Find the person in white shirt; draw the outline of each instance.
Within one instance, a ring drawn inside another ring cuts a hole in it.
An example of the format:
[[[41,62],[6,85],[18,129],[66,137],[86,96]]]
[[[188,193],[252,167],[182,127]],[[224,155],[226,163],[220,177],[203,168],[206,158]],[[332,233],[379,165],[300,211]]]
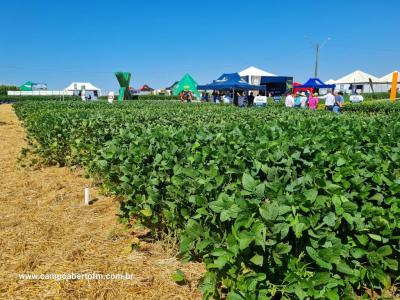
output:
[[[305,92],[302,92],[301,95],[301,108],[306,108],[307,106],[307,101],[308,99]]]
[[[112,104],[114,99],[114,92],[112,91],[110,91],[108,95],[108,102]]]
[[[222,98],[223,103],[228,104],[232,103],[232,98],[228,95],[223,95]]]
[[[285,101],[285,106],[288,107],[294,107],[294,99],[291,93],[288,93],[286,98]]]
[[[325,106],[326,110],[331,111],[333,110],[333,107],[335,103],[335,97],[330,90],[329,90],[327,94],[324,96],[317,97],[320,99],[325,99]]]

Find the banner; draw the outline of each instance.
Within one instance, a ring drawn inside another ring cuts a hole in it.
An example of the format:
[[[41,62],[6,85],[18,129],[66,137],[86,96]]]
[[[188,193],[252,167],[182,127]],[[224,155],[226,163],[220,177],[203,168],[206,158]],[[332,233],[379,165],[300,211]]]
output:
[[[398,76],[398,72],[396,71],[394,72],[393,73],[392,85],[390,99],[393,103],[396,99],[397,89]]]

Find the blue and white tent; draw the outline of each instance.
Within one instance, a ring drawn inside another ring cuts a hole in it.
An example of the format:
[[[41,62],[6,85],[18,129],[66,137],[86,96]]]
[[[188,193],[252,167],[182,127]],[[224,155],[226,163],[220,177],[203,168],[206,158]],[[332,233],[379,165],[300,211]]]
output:
[[[218,78],[219,79],[213,81],[212,83],[204,85],[199,85],[197,86],[198,90],[265,90],[265,86],[253,85],[250,84],[243,80],[238,73],[226,73],[222,75]]]
[[[307,82],[302,85],[294,87],[297,89],[311,88],[316,89],[316,88],[321,89],[335,89],[336,84],[326,84],[321,80],[318,78],[310,78]]]

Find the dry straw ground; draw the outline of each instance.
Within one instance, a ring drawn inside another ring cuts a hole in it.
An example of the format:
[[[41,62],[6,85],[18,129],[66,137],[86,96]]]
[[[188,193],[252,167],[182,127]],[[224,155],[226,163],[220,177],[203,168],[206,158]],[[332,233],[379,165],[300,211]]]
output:
[[[84,187],[93,185],[91,181],[82,177],[81,172],[59,167],[43,167],[36,169],[24,167],[18,162],[21,149],[26,146],[24,139],[25,133],[9,104],[0,106],[0,299],[197,299],[201,296],[196,288],[198,280],[204,270],[202,264],[182,264],[168,251],[158,243],[141,241],[141,250],[130,252],[130,244],[138,238],[118,222],[116,215],[118,211],[118,201],[100,194],[96,187],[91,187],[91,198],[99,199],[92,205],[86,208],[83,204],[83,195]],[[134,280],[76,280],[72,281],[36,280],[20,280],[17,274],[26,274],[72,273],[127,274],[134,274]],[[188,282],[184,285],[180,286],[171,281],[171,275],[178,267],[187,274]]]

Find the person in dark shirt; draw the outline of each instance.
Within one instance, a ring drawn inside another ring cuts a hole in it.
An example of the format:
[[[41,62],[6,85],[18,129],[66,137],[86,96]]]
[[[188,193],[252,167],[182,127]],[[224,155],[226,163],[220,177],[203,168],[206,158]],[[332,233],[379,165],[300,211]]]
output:
[[[201,101],[204,102],[208,102],[209,100],[209,96],[207,92],[203,92],[202,94]]]
[[[252,91],[248,97],[248,106],[253,106],[254,104],[254,100],[255,98],[253,93]]]
[[[233,95],[233,104],[236,106],[240,105],[238,103],[238,99],[239,95],[238,92],[235,92]]]
[[[218,99],[218,92],[214,90],[212,94],[213,98],[213,102],[216,103]]]
[[[340,114],[341,112],[344,101],[343,92],[339,91],[335,96],[335,101],[333,107],[333,112]]]

